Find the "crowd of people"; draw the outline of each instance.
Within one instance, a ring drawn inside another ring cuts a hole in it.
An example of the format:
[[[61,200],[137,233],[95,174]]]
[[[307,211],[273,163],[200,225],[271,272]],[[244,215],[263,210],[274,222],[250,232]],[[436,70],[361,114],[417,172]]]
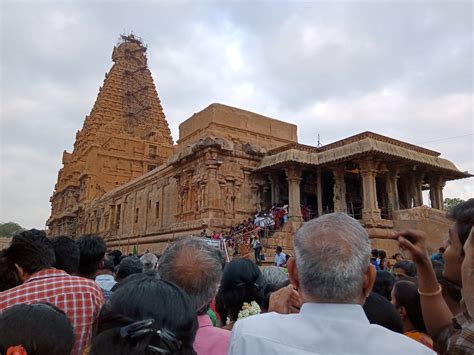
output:
[[[85,235],[75,240],[66,236],[47,238],[43,231],[27,230],[14,236],[9,247],[0,253],[0,354],[12,355],[157,354],[328,354],[474,354],[474,198],[454,208],[449,215],[453,220],[442,262],[430,258],[426,246],[426,234],[416,230],[398,231],[393,237],[410,260],[394,255],[396,262],[392,267],[383,261],[387,256],[371,249],[368,234],[358,221],[343,213],[331,213],[306,222],[294,235],[294,257],[289,257],[278,248],[274,266],[261,267],[247,258],[234,258],[228,263],[221,252],[201,238],[183,237],[170,244],[159,258],[148,251],[140,257],[122,255],[117,251],[109,252],[103,239],[96,235]]]

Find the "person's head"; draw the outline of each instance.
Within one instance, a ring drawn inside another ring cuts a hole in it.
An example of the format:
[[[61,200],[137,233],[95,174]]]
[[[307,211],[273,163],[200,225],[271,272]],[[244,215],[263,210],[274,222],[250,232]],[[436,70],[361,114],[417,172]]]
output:
[[[395,261],[396,262],[402,261],[404,259],[402,254],[397,252],[398,253],[395,253],[392,257]]]
[[[263,291],[263,302],[261,306],[262,312],[268,312],[269,301],[270,295],[281,288],[287,286],[289,283],[288,274],[281,270],[284,269],[274,266],[267,266],[262,269]]]
[[[399,279],[405,276],[415,277],[417,275],[417,271],[416,266],[414,262],[409,260],[402,260],[394,264],[393,271],[394,275],[396,279]]]
[[[263,285],[273,284],[275,285],[280,284],[286,281],[288,281],[288,276],[281,268],[274,266],[266,266],[261,271],[262,275]]]
[[[15,266],[19,277],[22,282],[26,281],[31,275],[42,270],[54,267],[56,260],[52,243],[46,236],[45,232],[34,229],[23,231],[14,236],[9,247],[5,252],[5,256],[10,264]]]
[[[57,236],[50,239],[53,245],[56,258],[56,262],[55,267],[57,269],[63,270],[69,274],[73,275],[77,274],[79,266],[80,256],[80,252],[79,248],[77,244],[72,238],[65,236]]]
[[[470,234],[463,247],[464,251],[464,259],[462,265],[462,282],[463,286],[461,291],[462,293],[463,302],[471,318],[474,318],[474,228],[472,228]]]
[[[444,254],[445,250],[445,248],[444,247],[440,247],[438,250],[439,254],[442,255]]]
[[[134,256],[131,256],[123,258],[118,267],[118,269],[116,273],[116,281],[120,281],[126,278],[127,276],[138,273],[142,273],[143,269],[143,265],[139,258],[138,258]]]
[[[238,314],[242,308],[244,302],[249,304],[253,301],[261,305],[263,301],[263,279],[259,267],[250,260],[242,258],[233,259],[233,260],[225,266],[222,277],[218,293],[221,297],[216,297],[216,308],[221,318],[225,320],[228,316],[232,322],[238,319]],[[217,305],[217,298],[221,301]]]
[[[114,264],[113,257],[109,256],[111,255],[106,254],[104,257],[102,265],[102,268],[99,269],[96,274],[99,275],[113,275],[114,273]]]
[[[158,260],[156,256],[152,253],[147,252],[149,253],[144,254],[140,259],[143,265],[143,272],[147,272],[155,269]]]
[[[15,265],[7,259],[5,255],[5,251],[1,250],[0,253],[0,292],[2,292],[17,286],[21,284],[21,281],[18,276],[16,272]]]
[[[282,251],[282,247],[281,246],[277,246],[276,249],[276,254],[280,254]]]
[[[79,247],[80,251],[80,260],[78,272],[78,275],[86,278],[95,279],[98,269],[102,267],[103,261],[106,251],[106,245],[102,237],[95,235],[83,235],[78,239],[77,243]]]
[[[51,304],[45,303],[36,303],[32,304],[19,304],[7,309],[0,314],[0,354],[7,354],[8,347],[22,346],[28,354],[41,355],[59,355],[70,354],[73,347],[75,338],[73,328],[64,312]]]
[[[114,250],[108,253],[109,257],[111,257],[114,263],[114,267],[115,266],[119,264],[121,259],[122,253],[120,250]]]
[[[402,320],[399,313],[393,305],[384,297],[377,293],[372,292],[367,298],[363,306],[363,309],[368,319],[371,324],[376,324],[398,333],[403,333],[403,325]]]
[[[377,293],[384,297],[389,301],[391,300],[391,293],[393,286],[395,282],[395,278],[392,273],[389,272],[384,270],[378,270],[376,273],[376,279],[373,288],[373,292]]]
[[[445,262],[445,267],[443,275],[446,279],[459,285],[462,285],[461,274],[461,267],[464,257],[464,252],[463,247],[474,224],[474,198],[472,198],[454,207],[448,212],[447,216],[454,221],[454,225],[449,229],[449,236],[446,245],[446,249],[443,255]]]
[[[183,289],[191,298],[195,304],[198,314],[202,314],[206,312],[212,299],[215,295],[222,275],[222,270],[225,262],[221,252],[218,249],[211,246],[201,239],[193,237],[186,237],[178,240],[167,248],[161,257],[158,272],[161,279],[173,282]]]
[[[386,254],[385,250],[378,250],[378,254],[380,259],[383,260],[385,259],[387,255]]]
[[[169,282],[144,274],[130,276],[134,279],[123,284],[116,290],[108,302],[101,310],[97,324],[97,330],[91,346],[91,355],[122,355],[135,354],[140,355],[160,353],[177,354],[194,354],[193,344],[198,325],[194,305],[188,296],[177,286]]]
[[[306,223],[297,231],[294,240],[296,265],[291,257],[289,261],[288,268],[291,283],[299,290],[303,302],[336,303],[356,303],[363,304],[366,298],[370,293],[375,280],[376,272],[374,266],[370,264],[370,244],[367,232],[358,221],[343,213],[334,213],[321,216]]]
[[[426,332],[426,328],[424,322],[421,307],[420,296],[417,290],[417,285],[410,281],[400,280],[395,282],[392,292],[392,304],[396,307],[399,312],[403,322],[405,331],[415,330],[421,332]]]
[[[372,249],[371,252],[371,258],[376,259],[379,257],[379,253],[377,249]]]

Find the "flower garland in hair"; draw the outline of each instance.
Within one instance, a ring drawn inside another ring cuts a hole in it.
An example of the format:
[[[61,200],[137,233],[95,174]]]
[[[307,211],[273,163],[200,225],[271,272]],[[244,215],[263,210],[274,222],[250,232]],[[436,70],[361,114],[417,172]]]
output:
[[[247,317],[259,314],[261,313],[261,309],[257,302],[251,300],[250,304],[246,302],[244,302],[241,310],[239,311],[237,320],[240,320]],[[227,317],[226,323],[227,325],[231,323],[232,323],[229,317]]]

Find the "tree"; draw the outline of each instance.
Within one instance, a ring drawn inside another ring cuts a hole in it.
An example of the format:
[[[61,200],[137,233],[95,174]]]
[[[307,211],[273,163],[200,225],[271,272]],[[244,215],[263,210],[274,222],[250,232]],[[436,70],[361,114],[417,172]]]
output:
[[[459,198],[445,198],[444,201],[444,209],[445,211],[449,211],[453,208],[461,203],[465,202],[465,201]]]
[[[13,235],[20,231],[24,230],[25,229],[18,224],[14,222],[7,222],[5,223],[0,223],[0,237],[13,237]]]

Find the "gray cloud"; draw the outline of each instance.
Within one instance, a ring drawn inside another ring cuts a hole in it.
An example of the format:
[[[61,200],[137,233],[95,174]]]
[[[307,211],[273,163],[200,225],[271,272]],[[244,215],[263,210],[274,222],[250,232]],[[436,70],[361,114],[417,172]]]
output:
[[[173,136],[177,140],[179,123],[213,102],[221,102],[298,124],[300,142],[316,145],[317,133],[325,144],[365,130],[374,131],[413,143],[431,142],[422,145],[440,152],[463,170],[474,171],[473,144],[473,72],[470,61],[473,56],[472,2],[317,2],[228,2],[224,3],[83,1],[79,2],[3,1],[1,5],[1,215],[2,221],[13,220],[27,227],[42,227],[50,212],[49,197],[52,193],[63,150],[72,148],[76,132],[91,109],[104,76],[111,66],[111,51],[120,33],[132,30],[148,44],[149,63]],[[445,196],[467,198],[474,195],[473,183],[467,180],[447,184]]]

